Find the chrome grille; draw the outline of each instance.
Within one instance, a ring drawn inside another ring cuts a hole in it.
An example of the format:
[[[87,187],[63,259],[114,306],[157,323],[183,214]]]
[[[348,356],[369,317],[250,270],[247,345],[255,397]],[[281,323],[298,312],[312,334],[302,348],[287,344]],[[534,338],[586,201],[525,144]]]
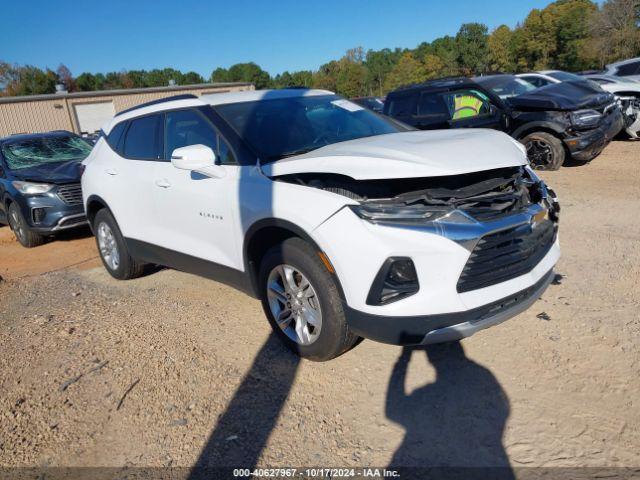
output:
[[[58,187],[57,193],[63,202],[69,205],[77,205],[82,204],[82,193],[80,184],[70,184],[64,185]]]
[[[521,225],[505,230],[486,235],[480,239],[470,256],[457,283],[457,291],[460,293],[482,288],[509,280],[530,272],[544,257],[553,245],[556,235],[556,225],[550,220],[544,220],[535,227],[530,224]]]

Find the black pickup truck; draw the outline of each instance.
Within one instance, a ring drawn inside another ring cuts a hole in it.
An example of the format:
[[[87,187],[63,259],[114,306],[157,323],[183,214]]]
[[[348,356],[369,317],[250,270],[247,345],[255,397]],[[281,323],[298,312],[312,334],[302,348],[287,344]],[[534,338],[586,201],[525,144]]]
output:
[[[386,99],[383,113],[419,129],[472,128],[490,128],[504,131],[524,144],[531,164],[538,169],[557,170],[564,162],[566,157],[585,162],[594,159],[623,127],[623,117],[613,95],[583,83],[566,82],[538,88],[512,75],[492,75],[483,77],[442,79],[401,88],[389,93]]]

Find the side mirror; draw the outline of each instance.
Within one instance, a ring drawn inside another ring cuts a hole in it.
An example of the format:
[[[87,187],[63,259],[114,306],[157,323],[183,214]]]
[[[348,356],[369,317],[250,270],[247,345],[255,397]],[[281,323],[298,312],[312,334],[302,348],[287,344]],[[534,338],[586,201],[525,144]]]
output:
[[[215,164],[216,160],[216,156],[214,152],[210,147],[201,144],[197,144],[175,149],[172,153],[171,158],[171,162],[174,167],[183,170],[193,171],[212,178],[222,178],[225,174],[224,167]]]

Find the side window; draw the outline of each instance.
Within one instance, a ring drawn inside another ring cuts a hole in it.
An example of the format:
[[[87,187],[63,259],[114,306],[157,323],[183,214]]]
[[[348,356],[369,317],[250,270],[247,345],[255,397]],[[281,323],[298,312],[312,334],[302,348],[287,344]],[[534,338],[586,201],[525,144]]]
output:
[[[161,158],[160,136],[159,131],[161,123],[161,115],[150,115],[140,118],[131,120],[124,141],[123,156],[130,159],[147,160],[157,160]]]
[[[395,97],[390,100],[389,111],[389,116],[409,116],[413,115],[414,111],[414,96],[410,95],[402,96]]]
[[[523,79],[537,87],[547,86],[550,82],[547,80],[539,77],[535,77],[531,76],[533,77],[522,77]]]
[[[202,144],[207,146],[217,153],[217,136],[215,130],[207,120],[194,110],[179,110],[166,113],[165,153],[165,158],[170,159],[172,153],[175,149],[191,145]]]
[[[440,93],[431,93],[425,92],[420,95],[417,108],[417,115],[423,117],[443,118],[448,121],[450,113],[446,103]]]
[[[232,165],[237,165],[238,163],[232,150],[226,141],[220,136],[218,136],[218,141],[219,149],[217,153],[218,155],[218,159],[221,164]]]
[[[127,122],[123,121],[114,126],[108,136],[106,136],[106,141],[115,152],[122,153],[119,148],[122,144],[121,142],[124,131],[126,130]]]
[[[484,115],[491,114],[491,105],[489,99],[480,93],[474,90],[468,90],[449,93],[442,95],[449,109],[452,120],[457,120]]]
[[[625,76],[634,75],[640,73],[640,62],[633,62],[617,67],[617,72],[616,72],[618,76]]]

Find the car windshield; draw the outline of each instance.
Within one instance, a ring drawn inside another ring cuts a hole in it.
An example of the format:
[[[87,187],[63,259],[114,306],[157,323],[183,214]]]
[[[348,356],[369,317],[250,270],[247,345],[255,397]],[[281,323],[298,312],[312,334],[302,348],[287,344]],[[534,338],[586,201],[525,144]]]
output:
[[[44,164],[76,160],[80,161],[87,157],[91,151],[92,147],[86,142],[79,137],[71,136],[56,136],[50,137],[32,138],[9,143],[2,146],[2,152],[10,170],[14,170],[25,169]]]
[[[584,77],[581,77],[577,75],[571,73],[560,71],[553,71],[555,72],[550,72],[545,75],[547,75],[558,80],[563,81],[585,81]]]
[[[520,78],[509,76],[501,77],[487,77],[476,79],[480,84],[491,91],[502,99],[506,99],[530,92],[537,88],[532,84]]]
[[[253,149],[263,163],[268,163],[284,158],[304,153],[331,144],[360,138],[406,131],[411,129],[390,119],[376,114],[354,103],[335,95],[310,95],[219,105],[215,107],[217,111]]]

